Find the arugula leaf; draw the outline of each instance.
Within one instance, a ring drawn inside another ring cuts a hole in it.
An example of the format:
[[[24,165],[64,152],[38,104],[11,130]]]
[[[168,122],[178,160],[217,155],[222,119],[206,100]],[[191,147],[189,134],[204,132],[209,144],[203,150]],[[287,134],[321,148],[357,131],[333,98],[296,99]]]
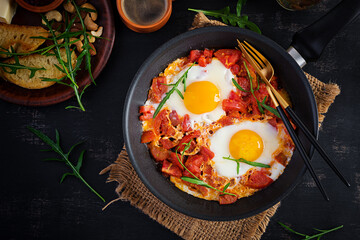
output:
[[[224,193],[229,186],[230,186],[230,182],[226,184],[223,190]]]
[[[277,110],[265,104],[266,96],[261,103],[256,97],[254,93],[254,91],[252,83],[252,79],[253,79],[247,66],[245,62],[243,62],[249,78],[250,84],[250,90],[257,103],[258,108],[261,113],[263,114],[265,113],[263,107],[275,115],[280,118],[280,116]],[[255,91],[259,89],[260,83],[259,85],[259,80],[257,77],[257,88]]]
[[[29,126],[27,128],[34,134],[38,137],[45,143],[51,147],[51,149],[50,150],[60,155],[60,158],[47,158],[44,160],[49,161],[59,161],[63,162],[68,166],[69,166],[72,171],[67,173],[63,174],[60,180],[61,184],[67,176],[74,176],[78,178],[94,193],[105,203],[105,199],[90,186],[81,175],[79,171],[82,165],[83,160],[84,156],[85,150],[81,152],[76,165],[74,166],[72,162],[70,161],[69,156],[73,149],[81,143],[77,143],[71,147],[69,151],[65,153],[60,146],[60,137],[59,132],[55,129],[56,141],[51,140],[50,138],[40,131]]]
[[[280,222],[277,223],[282,226],[284,228],[291,232],[300,236],[309,237],[308,235],[297,232],[286,225]]]
[[[264,103],[262,103],[262,106],[267,110],[275,115],[279,118],[280,118],[280,116],[277,110],[278,109],[273,108],[269,106]]]
[[[17,55],[14,55],[14,59],[15,63],[8,63],[0,62],[0,66],[3,70],[5,72],[11,74],[16,74],[18,69],[25,69],[30,71],[29,79],[30,77],[30,79],[34,77],[35,73],[40,70],[46,70],[44,67],[40,68],[33,67],[27,66],[20,64],[19,59]],[[11,52],[7,50],[7,52],[2,53],[1,51],[0,54],[2,54],[9,55],[6,53],[10,53],[15,51],[14,50],[11,46]]]
[[[240,17],[241,16],[241,12],[242,8],[246,3],[247,0],[238,0],[236,7],[236,11],[237,17]]]
[[[249,165],[257,167],[270,168],[271,166],[266,164],[254,162],[246,160],[243,158],[236,159],[232,158],[230,156],[228,157],[223,157],[223,159],[234,161],[238,163],[245,163]]]
[[[192,67],[195,63],[193,63],[185,72],[178,80],[173,86],[171,90],[167,92],[165,96],[159,104],[154,113],[153,118],[155,118],[158,113],[159,113],[161,109],[164,105],[166,102],[174,92],[175,90],[179,94],[182,99],[184,98],[181,93],[177,88],[180,83],[185,81],[187,77],[188,72]]]
[[[320,232],[320,233],[312,235],[311,236],[306,234],[300,233],[292,229],[288,226],[280,222],[277,223],[282,226],[285,229],[295,234],[300,236],[305,237],[304,240],[314,239],[315,238],[320,239],[320,237],[326,234],[340,229],[343,228],[343,225],[341,225],[337,227],[327,230],[322,230],[314,228],[316,231]]]
[[[200,12],[208,16],[211,16],[216,18],[220,18],[225,24],[229,24],[233,26],[237,26],[241,28],[245,28],[246,27],[251,30],[260,34],[261,34],[261,31],[258,26],[254,23],[248,20],[248,16],[243,15],[242,17],[241,15],[241,11],[246,2],[246,0],[238,0],[236,7],[236,14],[230,13],[230,7],[228,6],[222,9],[218,10],[206,10],[194,9],[188,8],[189,11]]]
[[[232,77],[232,81],[236,88],[237,88],[241,91],[245,92],[249,92],[251,91],[247,91],[240,86],[237,81],[233,78]]]
[[[182,99],[184,99],[184,97],[180,90],[176,88],[175,89],[175,90]]]
[[[257,105],[259,110],[263,115],[265,113],[262,107],[260,102],[257,100]]]
[[[182,180],[198,185],[203,186],[207,186],[207,184],[201,180],[195,178],[185,177],[181,177]]]

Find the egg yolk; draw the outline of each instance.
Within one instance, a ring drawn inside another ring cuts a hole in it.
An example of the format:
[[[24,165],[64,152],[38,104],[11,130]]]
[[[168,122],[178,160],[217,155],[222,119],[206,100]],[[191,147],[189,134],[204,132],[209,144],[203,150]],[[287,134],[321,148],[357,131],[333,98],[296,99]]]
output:
[[[232,136],[229,146],[230,153],[232,157],[237,159],[242,158],[249,161],[254,161],[258,158],[259,158],[263,151],[263,143],[262,139],[258,134],[253,131],[249,130],[240,130]]]
[[[184,105],[191,113],[198,114],[209,112],[215,109],[220,101],[219,92],[218,88],[212,83],[208,81],[198,81],[200,82],[195,82],[186,87],[186,90],[184,94]]]

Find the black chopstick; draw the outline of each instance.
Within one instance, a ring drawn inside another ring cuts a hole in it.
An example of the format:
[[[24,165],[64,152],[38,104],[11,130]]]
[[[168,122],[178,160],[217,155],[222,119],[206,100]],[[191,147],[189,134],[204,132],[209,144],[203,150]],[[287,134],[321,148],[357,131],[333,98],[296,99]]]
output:
[[[340,172],[327,154],[319,144],[317,140],[315,138],[310,132],[300,119],[292,109],[291,107],[284,108],[289,114],[292,119],[295,123],[303,132],[307,138],[317,150],[322,157],[331,168],[343,182],[346,186],[350,187],[350,184]]]
[[[292,139],[299,151],[301,156],[303,159],[310,173],[318,187],[323,196],[325,200],[329,201],[329,198],[326,193],[314,170],[311,165],[310,160],[304,149],[303,145],[302,144],[295,133],[295,132],[282,107],[278,105],[276,108],[278,111],[283,121],[285,126],[289,133]]]

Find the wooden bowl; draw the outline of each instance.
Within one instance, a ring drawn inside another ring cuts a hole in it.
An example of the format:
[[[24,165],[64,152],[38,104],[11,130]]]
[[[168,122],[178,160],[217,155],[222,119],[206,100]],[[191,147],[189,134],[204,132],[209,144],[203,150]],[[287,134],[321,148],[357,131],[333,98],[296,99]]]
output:
[[[17,3],[22,7],[28,10],[33,12],[40,13],[47,12],[55,9],[65,0],[53,0],[50,4],[42,6],[38,6],[32,5],[28,3],[24,0],[16,0]]]

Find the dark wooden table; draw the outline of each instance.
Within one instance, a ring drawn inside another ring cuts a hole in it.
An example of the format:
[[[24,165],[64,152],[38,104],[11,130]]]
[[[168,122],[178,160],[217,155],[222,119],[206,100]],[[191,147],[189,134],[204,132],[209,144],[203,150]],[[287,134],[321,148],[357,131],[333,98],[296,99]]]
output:
[[[39,151],[45,146],[27,130],[25,126],[32,126],[53,137],[55,127],[60,131],[63,146],[67,148],[77,141],[85,141],[82,148],[87,150],[81,172],[91,185],[96,189],[109,201],[117,197],[114,191],[115,183],[105,184],[106,176],[99,176],[98,172],[114,161],[123,145],[122,126],[122,111],[127,89],[135,73],[145,59],[158,47],[171,38],[186,31],[191,24],[194,13],[187,11],[187,8],[219,9],[227,4],[234,6],[237,1],[203,0],[178,0],[173,3],[173,13],[168,23],[159,31],[148,34],[135,33],[125,27],[119,18],[112,0],[116,24],[116,42],[109,62],[97,80],[97,86],[90,87],[84,96],[84,104],[88,111],[64,110],[66,106],[76,104],[74,99],[49,107],[24,107],[0,101],[0,153],[1,163],[0,186],[0,239],[159,239],[177,239],[177,236],[126,202],[118,202],[112,205],[105,211],[100,210],[105,205],[79,181],[71,176],[59,185],[60,176],[67,170],[63,164],[40,161],[49,155]],[[321,143],[327,151],[333,157],[352,184],[352,188],[346,188],[316,153],[313,159],[314,167],[330,197],[331,202],[325,202],[308,173],[294,191],[282,201],[281,206],[269,225],[262,239],[293,239],[297,237],[283,230],[276,222],[280,221],[292,225],[300,232],[313,233],[312,228],[328,229],[343,224],[344,228],[337,232],[329,234],[325,239],[357,239],[360,234],[360,173],[359,150],[360,138],[358,104],[360,84],[360,38],[359,29],[360,19],[357,19],[333,39],[317,62],[309,64],[303,69],[325,82],[333,82],[340,85],[342,92],[328,112],[319,137]],[[290,12],[283,9],[273,0],[252,0],[247,3],[244,11],[262,30],[264,35],[271,38],[286,49],[294,33],[316,20],[339,2],[338,0],[323,0],[321,4],[310,10],[301,12]]]

